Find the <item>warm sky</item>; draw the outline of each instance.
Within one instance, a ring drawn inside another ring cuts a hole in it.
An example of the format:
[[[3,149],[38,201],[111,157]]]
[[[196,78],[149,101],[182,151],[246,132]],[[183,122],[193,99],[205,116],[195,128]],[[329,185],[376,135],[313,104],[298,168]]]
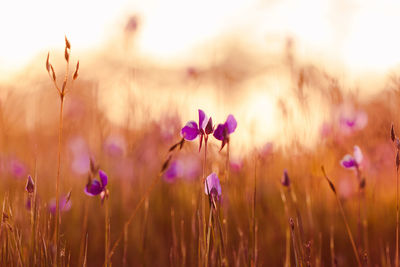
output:
[[[126,15],[135,14],[139,16],[142,24],[138,44],[141,51],[151,56],[169,59],[188,52],[193,47],[211,39],[216,38],[225,32],[242,31],[246,33],[244,37],[268,46],[268,38],[294,36],[300,45],[299,52],[307,56],[317,56],[322,60],[343,64],[353,70],[385,71],[397,65],[400,60],[400,38],[397,27],[400,23],[400,2],[385,0],[378,1],[370,0],[238,0],[200,1],[174,0],[164,1],[160,0],[138,1],[118,0],[110,1],[88,0],[84,1],[78,0],[63,1],[51,0],[3,0],[0,4],[0,78],[10,71],[16,70],[31,60],[37,53],[46,51],[53,47],[58,47],[65,33],[73,42],[75,49],[90,50],[101,46],[104,41],[109,39],[124,26]]]

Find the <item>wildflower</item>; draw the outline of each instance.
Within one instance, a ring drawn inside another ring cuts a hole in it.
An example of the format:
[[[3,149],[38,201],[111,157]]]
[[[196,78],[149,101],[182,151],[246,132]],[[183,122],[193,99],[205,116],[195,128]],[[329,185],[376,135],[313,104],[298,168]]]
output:
[[[363,129],[367,125],[368,121],[368,116],[365,111],[359,110],[355,110],[351,107],[343,106],[341,109],[339,117],[339,123],[341,131],[345,134],[350,134],[356,131]]]
[[[67,211],[71,209],[72,202],[71,204],[70,197],[71,193],[69,192],[67,195],[60,198],[59,207],[60,211]],[[48,206],[49,210],[52,214],[55,214],[56,212],[56,201],[55,199],[51,199]]]
[[[202,146],[203,138],[205,139],[205,143],[208,139],[208,135],[212,133],[213,133],[212,117],[208,118],[204,111],[200,109],[198,110],[199,118],[199,124],[198,124],[194,121],[190,121],[182,128],[181,133],[182,137],[187,141],[191,141],[195,139],[200,135],[200,139],[199,152]]]
[[[180,162],[176,161],[175,161],[173,162],[172,162],[165,172],[164,175],[164,177],[165,181],[170,182],[176,181],[174,180],[179,177],[181,173],[182,167]]]
[[[126,148],[126,143],[125,139],[121,136],[117,135],[111,135],[109,136],[108,136],[105,142],[104,147],[105,151],[112,157],[120,157],[124,155]]]
[[[217,198],[221,197],[221,188],[218,176],[214,173],[212,173],[206,178],[205,185],[205,194],[210,195],[213,197]]]
[[[25,188],[28,193],[33,193],[34,191],[35,185],[34,187],[34,182],[31,176],[32,175],[28,175],[27,183]]]
[[[106,186],[108,182],[108,178],[106,174],[106,173],[101,170],[98,171],[98,172],[100,180],[91,179],[89,175],[89,179],[84,191],[87,195],[92,196],[101,195],[101,199],[104,200],[105,197],[108,196],[108,191],[106,188]]]
[[[215,130],[214,133],[214,137],[219,140],[222,141],[221,151],[225,144],[229,143],[229,135],[233,133],[235,130],[237,126],[237,122],[233,115],[230,114],[227,118],[224,124],[219,124]]]
[[[355,168],[358,169],[363,159],[363,155],[360,148],[358,146],[354,146],[354,150],[353,155],[348,154],[344,156],[342,160],[340,162],[343,167],[347,169],[351,168]]]
[[[286,187],[289,187],[290,185],[290,181],[287,170],[285,169],[281,180],[281,184]]]
[[[12,175],[17,178],[22,178],[26,175],[27,171],[27,169],[24,163],[15,158],[11,158],[9,162],[9,169]]]

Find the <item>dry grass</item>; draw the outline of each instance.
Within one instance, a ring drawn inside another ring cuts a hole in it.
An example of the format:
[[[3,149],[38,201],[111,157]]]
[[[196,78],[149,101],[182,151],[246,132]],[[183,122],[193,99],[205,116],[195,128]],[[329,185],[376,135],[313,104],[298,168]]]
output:
[[[180,130],[183,125],[178,104],[173,110],[170,100],[161,117],[149,117],[150,111],[142,104],[143,92],[136,92],[130,100],[126,124],[117,124],[109,120],[98,97],[101,86],[95,81],[86,80],[82,74],[66,98],[63,116],[62,139],[57,130],[60,126],[56,115],[58,102],[49,82],[41,82],[35,96],[26,99],[4,87],[0,108],[0,199],[1,203],[0,260],[2,266],[52,266],[58,261],[58,266],[190,266],[379,266],[392,266],[398,263],[396,219],[396,180],[392,177],[397,168],[393,162],[396,150],[391,143],[389,130],[392,122],[398,133],[400,104],[399,83],[392,79],[385,90],[373,98],[363,101],[354,93],[346,94],[335,79],[317,68],[292,62],[283,65],[290,70],[297,111],[306,120],[314,110],[308,100],[318,94],[332,111],[339,109],[344,102],[368,114],[368,123],[364,128],[344,133],[335,115],[328,116],[329,131],[315,140],[313,146],[303,145],[301,135],[286,141],[286,146],[275,145],[267,151],[254,147],[251,139],[243,141],[246,147],[238,164],[230,153],[239,150],[235,145],[235,132],[230,136],[233,141],[220,152],[220,143],[210,136],[205,149],[198,151],[198,141],[181,143]],[[202,82],[219,86],[222,95],[237,94],[247,78],[257,76],[262,69],[246,68],[236,59],[185,77],[183,83],[197,84]],[[109,176],[109,197],[103,205],[98,197],[89,197],[83,192],[90,170],[89,159],[93,159]],[[359,144],[364,154],[362,169],[365,185],[360,195],[357,173],[340,167],[339,160]],[[203,180],[210,172],[216,172],[221,180],[222,196],[220,201],[205,196]],[[161,85],[152,77],[165,75],[164,71],[145,66],[136,78],[159,92]],[[60,206],[60,197],[71,191],[71,209],[54,216],[49,210],[50,200],[56,196],[56,207]],[[164,174],[174,161],[180,161],[187,170],[172,182],[164,179]],[[282,125],[290,125],[297,116],[284,99],[281,103]],[[27,175],[32,174],[35,185],[35,192],[25,192]],[[284,168],[288,170],[290,181],[289,189],[280,183]],[[330,188],[319,168],[324,166],[332,182]],[[36,102],[34,121],[23,122],[32,119],[31,104]],[[51,80],[56,76],[52,66],[48,65]],[[140,126],[132,127],[132,122],[141,120]],[[238,127],[245,127],[246,122],[238,120]],[[63,90],[59,89],[62,105],[64,100]],[[198,107],[194,105],[192,114],[196,114]],[[193,86],[187,90],[200,90]]]

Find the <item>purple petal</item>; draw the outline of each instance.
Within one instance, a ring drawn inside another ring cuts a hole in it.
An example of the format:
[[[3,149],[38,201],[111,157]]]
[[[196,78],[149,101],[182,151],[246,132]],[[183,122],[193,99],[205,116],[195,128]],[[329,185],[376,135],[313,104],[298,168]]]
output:
[[[181,133],[182,137],[186,138],[184,139],[190,141],[191,141],[195,139],[198,135],[199,133],[199,129],[196,122],[192,121],[190,121],[182,128]]]
[[[108,181],[108,177],[106,173],[104,171],[100,170],[99,171],[99,175],[102,187],[105,187],[107,185]]]
[[[234,132],[237,126],[237,122],[233,115],[230,114],[227,118],[226,123],[225,121],[225,126],[226,126],[228,130],[228,134],[230,134]]]
[[[221,196],[222,193],[220,183],[218,178],[216,174],[215,173],[211,173],[206,179],[205,188],[205,192],[208,196],[208,192],[213,195],[218,197]]]
[[[180,165],[178,161],[173,161],[175,162],[172,162],[164,174],[164,179],[168,182],[174,182],[179,175],[180,175],[182,166]]]
[[[351,155],[347,154],[347,156],[346,154],[342,160],[341,160],[340,164],[345,168],[352,168],[356,166],[357,165],[356,161]]]
[[[198,111],[199,117],[199,129],[203,129],[204,130],[208,122],[208,120],[207,116],[203,110],[199,109]]]
[[[69,200],[68,202],[67,199],[65,197],[61,197],[60,199],[59,206],[60,211],[66,211],[70,210],[71,206],[71,201]],[[48,205],[49,211],[53,214],[57,213],[56,212],[56,199],[54,198],[52,199],[51,199]]]
[[[103,191],[103,188],[98,180],[92,180],[92,182],[86,185],[84,192],[88,195],[91,196],[95,196],[99,194]]]
[[[360,148],[356,145],[355,147],[354,145],[354,153],[353,151],[354,158],[357,164],[361,164],[361,163],[363,159],[363,155]]]
[[[224,138],[224,131],[225,127],[224,124],[219,124],[215,130],[213,136],[217,139],[222,141]]]

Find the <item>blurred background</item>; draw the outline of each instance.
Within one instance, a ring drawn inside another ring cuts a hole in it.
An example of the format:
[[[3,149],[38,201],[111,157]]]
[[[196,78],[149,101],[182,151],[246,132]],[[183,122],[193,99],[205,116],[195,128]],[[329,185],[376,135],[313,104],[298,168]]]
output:
[[[335,259],[340,266],[355,266],[355,260],[332,194],[321,175],[320,167],[323,163],[336,184],[362,253],[367,252],[369,261],[387,267],[393,261],[395,220],[394,149],[388,137],[392,121],[397,133],[400,111],[400,37],[397,33],[400,5],[398,1],[325,0],[169,1],[84,1],[16,0],[0,2],[0,199],[14,211],[12,221],[23,237],[29,235],[29,213],[23,208],[27,198],[23,191],[27,175],[35,173],[41,215],[40,222],[44,243],[51,247],[50,222],[53,218],[49,208],[54,201],[58,128],[59,98],[45,67],[48,51],[59,82],[65,74],[64,35],[71,42],[70,75],[74,71],[76,60],[80,61],[79,78],[73,83],[69,83],[65,102],[61,176],[61,195],[72,189],[71,204],[62,216],[62,238],[66,255],[70,255],[72,266],[82,263],[85,238],[88,233],[88,266],[99,266],[103,263],[104,213],[98,198],[91,198],[83,194],[92,159],[109,175],[111,232],[111,244],[115,241],[132,211],[165,161],[169,147],[181,139],[180,130],[189,119],[197,121],[199,108],[212,117],[214,124],[223,123],[229,114],[234,114],[239,126],[231,136],[229,163],[226,148],[219,153],[220,142],[211,137],[206,171],[215,171],[220,177],[224,196],[221,207],[228,262],[233,266],[247,266],[254,257],[248,249],[255,242],[251,219],[253,196],[257,203],[259,265],[276,266],[296,261],[290,249],[290,235],[282,195],[289,199],[296,191],[298,204],[288,208],[292,218],[304,218],[303,246],[313,243],[310,257],[316,266],[328,266]],[[163,266],[167,261],[172,266],[194,266],[197,260],[199,189],[198,181],[201,177],[202,160],[197,141],[186,144],[172,162],[161,183],[146,201],[114,257],[114,266]],[[370,244],[377,247],[361,246],[361,235],[357,233],[358,182],[353,172],[342,168],[339,163],[345,154],[353,153],[353,145],[359,145],[365,157],[359,167],[366,178],[366,217]],[[283,193],[280,181],[284,168],[288,171],[294,188]],[[218,263],[216,246],[212,248],[211,262]],[[259,193],[253,195],[255,184]],[[231,183],[226,183],[230,171]]]

